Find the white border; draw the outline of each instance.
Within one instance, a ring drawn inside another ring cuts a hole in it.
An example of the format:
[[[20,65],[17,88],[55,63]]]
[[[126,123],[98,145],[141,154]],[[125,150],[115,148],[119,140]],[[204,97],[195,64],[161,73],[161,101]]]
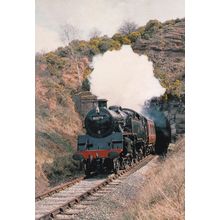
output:
[[[220,137],[219,117],[220,109],[218,105],[220,100],[219,95],[220,82],[219,51],[220,51],[219,44],[220,40],[219,29],[219,8],[218,1],[209,1],[193,0],[195,1],[186,0],[186,220],[205,219],[220,219],[219,205],[220,185],[219,171],[220,166],[219,162],[220,148],[218,137]]]
[[[1,179],[0,184],[1,215],[1,219],[34,219],[34,171],[34,119],[34,56],[35,52],[34,29],[35,22],[34,21],[34,1],[28,1],[20,0],[18,1],[6,1],[2,2],[0,7],[1,47],[0,58],[1,62],[0,95],[0,135],[1,139],[0,166]],[[199,219],[220,219],[219,205],[220,185],[219,170],[220,166],[219,162],[220,148],[218,137],[220,136],[220,121],[219,93],[220,83],[219,79],[220,73],[219,38],[219,6],[217,1],[186,0],[186,122],[186,219],[192,220]]]
[[[1,29],[0,46],[1,73],[0,84],[0,101],[1,105],[0,110],[0,143],[1,147],[0,158],[0,171],[1,179],[0,183],[1,219],[34,219],[34,193],[35,187],[34,183],[35,167],[34,135],[35,129],[35,117],[34,113],[35,103],[35,72],[34,68],[35,50],[35,31],[34,27],[35,23],[35,1],[28,1],[21,0],[17,1],[2,1],[0,7],[0,25]]]

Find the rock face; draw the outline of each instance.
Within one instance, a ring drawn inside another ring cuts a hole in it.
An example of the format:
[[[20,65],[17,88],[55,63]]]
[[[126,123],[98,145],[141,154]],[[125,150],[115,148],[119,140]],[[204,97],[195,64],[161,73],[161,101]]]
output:
[[[78,113],[75,108],[75,104],[72,100],[72,96],[76,90],[80,87],[80,83],[83,79],[83,75],[88,67],[89,63],[87,58],[82,58],[76,61],[71,59],[57,57],[53,52],[36,58],[36,134],[36,195],[46,190],[49,185],[48,180],[43,170],[43,165],[46,163],[51,163],[59,157],[70,154],[74,151],[74,147],[76,147],[76,140],[79,133],[82,133],[82,122]]]
[[[166,92],[176,95],[184,94],[185,63],[185,19],[176,19],[178,20],[173,20],[162,23],[155,21],[151,21],[147,24],[143,33],[132,45],[134,51],[140,54],[146,54],[153,63],[154,67],[155,76],[159,79],[164,87],[169,91]],[[175,86],[175,82],[183,83],[183,86],[179,88],[181,91],[173,91],[178,85]]]
[[[185,19],[177,19],[161,23],[155,20],[151,21],[145,26],[141,36],[132,44],[132,47],[135,52],[139,54],[143,54],[147,55],[149,59],[153,62],[155,77],[158,78],[162,86],[166,88],[166,92],[164,96],[159,98],[155,98],[150,102],[149,106],[151,107],[156,104],[158,109],[164,112],[171,124],[171,128],[173,140],[175,141],[176,135],[185,133],[185,62]]]

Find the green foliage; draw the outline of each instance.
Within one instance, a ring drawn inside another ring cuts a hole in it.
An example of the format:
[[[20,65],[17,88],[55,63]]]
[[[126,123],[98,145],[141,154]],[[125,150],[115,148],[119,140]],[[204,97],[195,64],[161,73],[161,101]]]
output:
[[[166,76],[166,73],[162,71],[161,70],[159,67],[155,67],[154,71],[155,75],[155,77],[159,79],[161,86],[165,88],[167,92],[175,96],[180,97],[183,90],[184,89],[184,85],[183,81],[182,81],[178,79],[172,80]],[[165,96],[164,98],[166,98]]]
[[[137,38],[141,36],[141,33],[139,32],[133,32],[129,34],[128,37],[131,42],[135,42],[137,39]]]
[[[71,53],[70,48],[68,47],[59,47],[55,52],[58,56],[63,57],[70,57]]]
[[[64,59],[53,52],[48,52],[50,53],[45,54],[45,61],[47,65],[47,69],[50,73],[52,75],[60,76],[61,72],[61,71],[65,65],[66,63]]]
[[[92,39],[92,40],[88,42],[86,41],[75,41],[71,42],[70,46],[74,52],[74,54],[79,54],[81,56],[86,56],[91,57],[95,55],[100,53],[98,46],[97,48],[98,42],[98,40],[96,39]]]
[[[121,43],[122,45],[122,41],[123,35],[119,33],[117,33],[113,35],[112,39]]]
[[[177,22],[174,20],[169,20],[165,22],[164,21],[164,25],[166,25],[171,26],[175,24]]]
[[[100,38],[92,38],[89,42],[90,45],[98,48],[99,42],[100,42]]]
[[[157,20],[150,20],[146,25],[144,31],[142,35],[145,39],[147,39],[151,38],[156,31],[161,28],[162,28],[162,23]]]
[[[133,32],[127,35],[123,35],[119,33],[117,33],[114,35],[113,35],[112,39],[114,39],[114,40],[119,42],[122,46],[124,44],[128,44],[128,45],[136,41],[138,37],[142,36],[141,35],[141,32],[137,31],[135,32]]]
[[[50,53],[47,53],[45,57],[46,59],[47,64],[50,64],[55,66],[59,69],[62,69],[64,67],[65,63],[65,62],[61,57],[57,55],[53,52],[48,52]]]
[[[157,20],[151,20],[146,24],[145,28],[145,32],[152,31],[156,30],[162,27],[162,23]]]
[[[50,185],[54,185],[59,184],[59,183],[77,176],[82,175],[82,174],[79,169],[80,167],[79,163],[78,162],[73,160],[72,157],[72,155],[65,155],[67,156],[62,156],[55,158],[53,163],[51,164],[44,164],[43,168],[46,175],[49,180],[50,184]]]
[[[110,50],[118,50],[122,47],[121,46],[120,42],[113,40],[111,42],[111,46]]]
[[[117,41],[113,39],[109,38],[102,38],[100,41],[98,46],[101,53],[103,53],[109,50],[117,50],[121,48],[121,46],[120,42]]]
[[[122,44],[128,45],[131,44],[131,40],[126,36],[125,35],[122,39]]]
[[[140,27],[135,31],[138,32],[142,35],[143,34],[145,30],[145,26],[141,26],[143,27]]]
[[[166,88],[167,92],[168,92],[175,96],[179,97],[181,96],[182,88],[184,87],[183,82],[177,79],[178,80],[172,81],[168,79],[164,79],[160,82],[163,87]]]
[[[67,152],[72,153],[73,151],[73,146],[72,148],[71,144],[68,139],[66,139],[61,136],[57,133],[49,133],[41,132],[39,133],[41,137],[47,139],[51,141],[57,145],[64,148],[66,151]]]
[[[90,82],[87,77],[84,81],[83,79],[82,86],[82,90],[85,91],[90,91]]]
[[[88,67],[87,67],[84,72],[83,75],[83,79],[85,79],[89,76],[92,71],[92,69]]]

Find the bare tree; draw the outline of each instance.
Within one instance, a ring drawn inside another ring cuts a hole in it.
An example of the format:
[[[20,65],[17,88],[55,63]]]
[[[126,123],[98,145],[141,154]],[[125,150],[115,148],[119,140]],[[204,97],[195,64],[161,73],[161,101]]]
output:
[[[72,24],[67,23],[65,24],[60,26],[60,38],[63,43],[66,44],[70,43],[70,42],[78,37],[79,33],[79,29],[73,26]]]
[[[76,40],[79,36],[79,32],[80,32],[78,28],[75,27],[71,24],[67,23],[65,24],[60,26],[60,38],[63,43],[66,44],[70,43],[71,41]],[[78,62],[79,57],[79,53],[78,55],[71,46],[69,46],[70,50],[70,54],[71,58],[72,59],[76,62],[76,66],[77,70],[79,84],[81,87],[82,83],[80,79],[80,74]]]
[[[137,28],[138,27],[136,23],[128,21],[124,21],[118,30],[118,32],[124,35],[130,34],[130,33],[134,32]]]
[[[96,38],[100,36],[101,35],[101,31],[99,29],[95,28],[94,28],[90,31],[89,35],[90,39],[92,38]]]

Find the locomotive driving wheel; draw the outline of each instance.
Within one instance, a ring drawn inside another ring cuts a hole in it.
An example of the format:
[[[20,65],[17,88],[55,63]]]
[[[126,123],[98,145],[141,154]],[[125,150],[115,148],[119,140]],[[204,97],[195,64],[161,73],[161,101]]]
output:
[[[92,158],[90,155],[89,158],[85,161],[84,166],[84,171],[86,176],[90,176],[91,174],[92,169],[91,171],[92,165]]]
[[[113,162],[113,170],[115,174],[117,174],[120,168],[120,163],[118,159],[115,159]]]
[[[86,163],[84,166],[84,171],[86,176],[90,176],[91,174],[90,168]]]

